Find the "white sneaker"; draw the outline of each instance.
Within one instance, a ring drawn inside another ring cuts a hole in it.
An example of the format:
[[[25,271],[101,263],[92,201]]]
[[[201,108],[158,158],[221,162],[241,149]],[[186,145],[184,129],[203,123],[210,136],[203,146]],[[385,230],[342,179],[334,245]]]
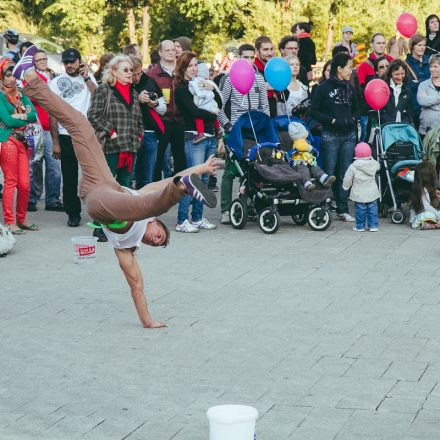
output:
[[[372,232],[378,232],[379,228],[378,230],[378,227],[372,227],[374,228],[370,228],[369,231]]]
[[[352,216],[347,213],[341,213],[343,214],[338,214],[338,216],[339,220],[347,222],[355,222],[355,220]]]
[[[222,213],[221,222],[221,224],[229,224],[231,223],[230,216],[230,212],[228,211],[226,211]]]
[[[195,226],[191,224],[188,220],[185,220],[183,223],[179,224],[177,224],[175,229],[176,229],[177,232],[192,233],[198,233],[199,231],[199,229]]]
[[[365,232],[365,228],[357,228],[355,225],[353,228],[353,231],[358,232]]]
[[[216,229],[217,227],[217,225],[211,223],[205,218],[201,218],[203,219],[197,222],[192,222],[192,226],[196,227],[198,229],[205,229],[209,230]]]

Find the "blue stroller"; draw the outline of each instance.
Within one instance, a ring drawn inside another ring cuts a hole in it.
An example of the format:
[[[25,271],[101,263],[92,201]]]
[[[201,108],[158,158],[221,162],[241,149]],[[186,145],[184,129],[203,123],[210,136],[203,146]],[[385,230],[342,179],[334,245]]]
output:
[[[321,231],[327,229],[331,223],[331,216],[327,207],[327,196],[323,199],[320,191],[308,192],[300,185],[295,182],[300,179],[300,175],[289,166],[285,152],[281,149],[277,132],[271,119],[266,114],[256,111],[251,111],[242,115],[236,122],[228,138],[227,145],[228,152],[240,175],[240,186],[239,197],[233,200],[230,209],[230,217],[232,225],[236,230],[244,228],[249,218],[256,218],[262,231],[268,234],[274,234],[278,229],[281,222],[281,216],[290,216],[296,224],[304,224],[308,222],[310,227],[314,230]],[[273,162],[272,167],[265,164],[264,157]]]
[[[421,162],[423,156],[421,142],[419,135],[416,130],[412,125],[404,123],[389,123],[383,125],[380,130],[382,135],[377,138],[377,156],[381,166],[379,178],[380,200],[380,211],[381,217],[386,217],[391,207],[391,221],[396,224],[402,224],[405,220],[405,214],[402,208],[402,204],[410,203],[412,192],[412,183],[401,175],[402,171],[414,170],[417,165]]]

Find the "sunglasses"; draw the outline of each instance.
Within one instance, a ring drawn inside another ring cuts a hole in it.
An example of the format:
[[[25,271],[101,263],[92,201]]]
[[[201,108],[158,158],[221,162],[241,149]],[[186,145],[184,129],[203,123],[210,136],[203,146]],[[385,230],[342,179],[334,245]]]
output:
[[[123,71],[122,72],[126,73],[130,72],[133,73],[133,68],[125,68],[121,70]]]

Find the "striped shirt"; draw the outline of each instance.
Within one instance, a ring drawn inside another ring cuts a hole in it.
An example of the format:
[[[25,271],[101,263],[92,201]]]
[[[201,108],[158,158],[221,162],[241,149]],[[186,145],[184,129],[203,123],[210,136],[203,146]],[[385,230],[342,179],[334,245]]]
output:
[[[221,126],[224,127],[229,124],[233,125],[240,116],[249,110],[257,110],[266,113],[269,117],[269,106],[266,85],[263,76],[257,73],[252,87],[247,95],[242,95],[235,89],[231,83],[229,75],[225,79],[222,89],[222,96],[224,105],[218,116]]]

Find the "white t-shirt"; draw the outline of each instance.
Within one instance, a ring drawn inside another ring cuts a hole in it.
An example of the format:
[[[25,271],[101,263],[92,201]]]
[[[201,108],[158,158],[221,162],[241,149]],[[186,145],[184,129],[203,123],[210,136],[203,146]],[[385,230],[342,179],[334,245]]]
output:
[[[127,232],[121,234],[113,231],[108,230],[107,228],[103,227],[103,231],[114,248],[119,249],[129,249],[134,247],[139,248],[146,229],[147,224],[155,219],[155,217],[151,217],[140,221],[135,221],[131,227]],[[135,195],[139,195],[137,191],[123,187],[128,190]]]
[[[90,103],[91,97],[91,93],[83,77],[80,75],[74,77],[65,73],[56,77],[51,81],[49,86],[51,90],[78,111],[82,113],[87,118],[87,113]],[[58,133],[64,135],[68,135],[67,130],[63,128],[59,123],[58,126]],[[95,78],[89,75],[90,81],[97,85]]]

